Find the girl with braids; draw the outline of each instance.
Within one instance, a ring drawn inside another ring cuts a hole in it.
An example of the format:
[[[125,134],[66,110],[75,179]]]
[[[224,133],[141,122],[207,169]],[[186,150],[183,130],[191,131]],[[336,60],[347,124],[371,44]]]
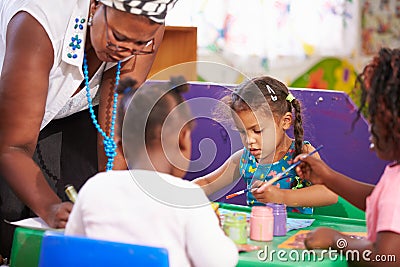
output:
[[[93,238],[158,247],[163,247],[168,250],[169,266],[235,266],[238,260],[238,253],[235,244],[225,235],[203,190],[198,186],[182,179],[189,164],[191,149],[192,116],[188,105],[184,100],[181,94],[188,90],[188,85],[181,79],[175,79],[168,83],[150,85],[146,84],[135,90],[131,90],[135,83],[131,80],[121,80],[119,91],[123,93],[118,116],[123,125],[118,131],[119,140],[123,136],[125,156],[130,170],[111,171],[100,173],[89,179],[80,190],[66,226],[65,234],[86,236]]]
[[[294,161],[303,160],[296,170],[300,177],[307,179],[315,184],[323,184],[359,208],[366,211],[366,216],[368,233],[366,240],[353,239],[329,228],[320,228],[311,233],[306,240],[305,245],[310,248],[326,248],[343,249],[342,242],[346,241],[347,245],[343,250],[359,250],[361,255],[367,255],[359,258],[363,262],[357,262],[357,266],[399,266],[400,254],[400,149],[400,50],[382,48],[358,77],[356,88],[361,90],[361,102],[358,115],[366,108],[369,123],[371,147],[381,159],[392,161],[385,169],[379,181],[376,186],[359,182],[350,178],[331,169],[321,160],[309,157],[305,158],[298,156]],[[376,261],[381,256],[394,255],[396,260],[386,261]]]
[[[313,186],[308,182],[297,177],[294,170],[288,172],[287,177],[278,181],[272,186],[264,187],[259,183],[268,181],[275,175],[288,168],[295,156],[301,153],[308,153],[314,150],[313,146],[308,142],[303,140],[303,132],[300,100],[295,99],[284,84],[273,78],[266,76],[247,81],[237,87],[230,96],[224,98],[216,114],[225,114],[218,119],[225,121],[233,118],[236,127],[240,134],[244,147],[232,155],[220,168],[205,176],[193,181],[202,186],[208,196],[235,181],[238,177],[243,177],[246,182],[248,188],[258,187],[258,189],[247,192],[247,204],[251,206],[256,205],[264,205],[269,202],[286,204],[289,211],[312,214],[312,206],[320,206],[332,204],[337,202],[337,196],[323,186],[319,185]],[[286,132],[293,123],[294,139],[290,138]],[[230,111],[224,113],[227,105]],[[254,181],[259,182],[255,187]],[[315,157],[319,158],[318,152]],[[292,114],[294,110],[294,120]]]

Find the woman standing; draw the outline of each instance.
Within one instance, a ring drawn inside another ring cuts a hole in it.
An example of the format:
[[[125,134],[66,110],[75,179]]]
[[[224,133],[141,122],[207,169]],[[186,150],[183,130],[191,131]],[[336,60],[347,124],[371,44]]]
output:
[[[0,5],[0,115],[0,219],[2,223],[0,233],[0,254],[7,256],[11,245],[13,229],[3,223],[4,219],[11,221],[22,219],[37,214],[53,228],[64,228],[73,204],[64,201],[64,186],[70,182],[79,189],[87,179],[100,170],[125,168],[125,162],[113,139],[116,106],[118,102],[114,90],[120,79],[128,76],[138,81],[140,86],[147,77],[164,33],[164,20],[167,12],[177,0],[129,1],[125,0],[81,0],[67,1],[45,0],[1,0]]]

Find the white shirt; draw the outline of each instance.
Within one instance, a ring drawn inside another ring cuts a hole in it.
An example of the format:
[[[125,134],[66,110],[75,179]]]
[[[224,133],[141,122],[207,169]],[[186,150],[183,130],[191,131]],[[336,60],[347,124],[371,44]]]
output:
[[[53,65],[50,71],[48,92],[44,117],[41,124],[41,130],[53,119],[65,117],[87,108],[87,99],[80,94],[73,97],[72,96],[84,79],[82,68],[87,26],[87,19],[89,12],[90,0],[70,0],[66,1],[44,0],[1,0],[0,5],[0,71],[1,73],[5,55],[7,26],[12,17],[18,12],[23,11],[27,12],[35,18],[43,27],[52,43],[54,54],[54,60]],[[102,77],[103,72],[116,64],[114,63],[110,64],[103,63],[89,82],[93,99],[96,94]],[[71,44],[71,38],[77,36],[81,41],[79,49],[72,50]],[[75,57],[68,57],[68,54],[72,55],[75,54]],[[99,103],[93,102],[94,105]]]
[[[201,188],[194,184],[167,174],[141,170],[131,171],[112,171],[100,173],[89,179],[79,192],[77,200],[70,215],[65,231],[65,235],[81,235],[93,238],[143,245],[167,248],[169,256],[170,266],[203,266],[208,267],[235,266],[238,260],[238,253],[235,244],[227,237],[219,226],[217,216],[209,204],[190,208],[184,208],[166,204],[153,195],[148,194],[137,182],[136,177],[143,179],[161,179],[180,188],[184,191],[188,188],[195,191],[192,195],[197,198],[204,197],[204,204],[209,202]],[[186,192],[175,196],[187,196]]]

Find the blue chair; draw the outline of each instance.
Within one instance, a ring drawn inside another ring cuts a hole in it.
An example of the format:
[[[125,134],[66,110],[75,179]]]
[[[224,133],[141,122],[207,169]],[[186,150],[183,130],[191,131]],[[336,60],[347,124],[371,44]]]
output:
[[[86,267],[91,266],[102,267],[117,266],[121,267],[128,266],[146,266],[169,267],[168,252],[165,248],[161,248],[130,244],[107,241],[92,239],[84,237],[67,236],[60,232],[46,231],[43,237],[41,251],[39,259],[39,267]]]

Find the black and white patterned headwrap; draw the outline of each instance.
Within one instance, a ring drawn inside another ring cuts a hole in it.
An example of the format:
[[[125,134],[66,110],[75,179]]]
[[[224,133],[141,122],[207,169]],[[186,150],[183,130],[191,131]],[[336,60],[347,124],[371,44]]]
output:
[[[142,15],[147,17],[151,20],[157,23],[164,23],[167,12],[173,7],[177,0],[145,0],[141,1],[135,0],[100,0],[100,2],[107,6],[115,8],[119,10],[131,13],[137,15]]]

